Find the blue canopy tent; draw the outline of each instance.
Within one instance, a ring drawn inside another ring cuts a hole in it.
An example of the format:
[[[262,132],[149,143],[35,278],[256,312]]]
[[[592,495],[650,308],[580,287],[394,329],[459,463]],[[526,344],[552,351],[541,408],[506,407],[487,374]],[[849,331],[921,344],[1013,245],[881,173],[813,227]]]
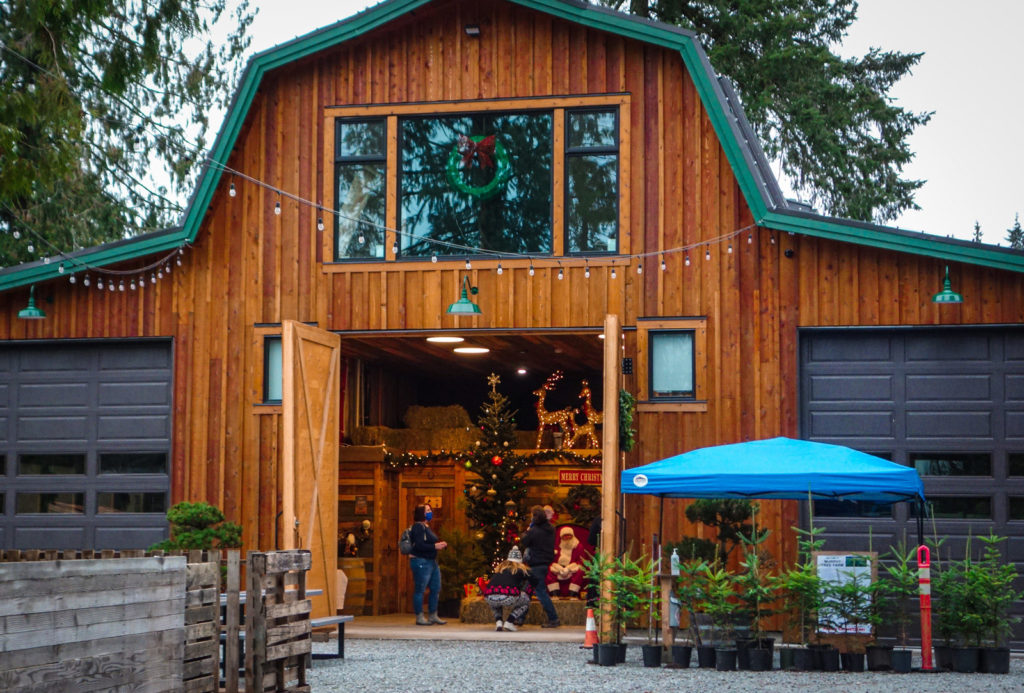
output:
[[[923,484],[915,469],[842,446],[779,437],[771,439],[702,448],[621,472],[621,492],[672,498],[739,498],[857,500],[881,502],[924,500]]]

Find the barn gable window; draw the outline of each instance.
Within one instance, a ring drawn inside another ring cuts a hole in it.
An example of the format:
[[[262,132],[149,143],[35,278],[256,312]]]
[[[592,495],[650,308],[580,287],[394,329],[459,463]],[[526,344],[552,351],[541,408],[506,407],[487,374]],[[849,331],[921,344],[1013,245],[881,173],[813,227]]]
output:
[[[328,108],[334,140],[326,144],[334,154],[335,176],[325,196],[336,212],[334,233],[324,238],[326,256],[338,264],[324,266],[327,271],[345,271],[345,262],[439,259],[460,260],[468,255],[566,256],[628,253],[618,229],[628,226],[628,200],[620,200],[620,181],[628,172],[628,130],[619,114],[629,105],[629,94]]]
[[[669,411],[702,412],[707,410],[706,393],[706,341],[707,319],[700,318],[639,318],[637,324],[637,339],[638,411]]]

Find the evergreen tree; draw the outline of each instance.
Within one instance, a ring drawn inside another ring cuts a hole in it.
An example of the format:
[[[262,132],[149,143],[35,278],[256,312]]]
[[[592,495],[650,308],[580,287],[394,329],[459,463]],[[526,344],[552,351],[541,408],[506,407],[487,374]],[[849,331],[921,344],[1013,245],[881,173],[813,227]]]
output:
[[[974,226],[972,240],[975,242],[981,243],[983,240],[980,224],[976,219]]]
[[[1006,239],[1010,247],[1014,249],[1024,249],[1024,231],[1021,226],[1018,212],[1015,216],[1014,225],[1008,229]]]
[[[225,0],[155,0],[148,2],[115,2],[111,0],[6,0],[0,3],[0,265],[9,265],[114,240],[173,223],[180,210],[173,197],[191,188],[205,153],[209,110],[224,105],[237,77],[240,58],[250,41],[244,36],[252,18],[245,0],[228,14]],[[234,27],[213,41],[210,34],[230,14]]]
[[[931,113],[911,113],[890,103],[889,90],[918,63],[923,54],[891,52],[873,48],[864,57],[845,59],[832,52],[855,20],[857,6],[855,0],[629,0],[628,11],[695,31],[716,71],[734,81],[746,113],[769,158],[780,161],[782,169],[797,189],[806,193],[829,214],[860,220],[882,222],[894,219],[905,209],[918,209],[913,197],[924,181],[902,179],[902,168],[913,158],[907,141],[915,128],[928,122]],[[625,0],[600,0],[617,9],[627,4]]]
[[[514,453],[516,441],[514,411],[509,411],[509,399],[498,391],[499,377],[492,373],[487,380],[491,387],[487,400],[481,405],[481,415],[478,422],[482,435],[472,460],[466,462],[466,467],[476,475],[467,482],[464,491],[467,518],[472,532],[479,543],[487,560],[492,563],[504,556],[518,539],[518,528],[522,513],[522,505],[526,495],[525,474],[528,464],[526,459]]]

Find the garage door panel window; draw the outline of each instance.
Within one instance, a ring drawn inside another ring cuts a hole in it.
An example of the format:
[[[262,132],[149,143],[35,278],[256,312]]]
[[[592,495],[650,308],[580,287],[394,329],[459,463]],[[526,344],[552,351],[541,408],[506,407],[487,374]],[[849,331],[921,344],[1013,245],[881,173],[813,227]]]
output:
[[[1024,520],[1024,496],[1010,496],[1008,499],[1008,520],[1013,521],[1019,521]]]
[[[16,495],[16,514],[84,514],[85,493],[41,493],[23,492]]]
[[[18,459],[18,475],[84,475],[86,471],[86,454],[21,454]]]
[[[892,518],[892,504],[867,501],[829,500],[819,500],[814,502],[814,515],[822,517],[839,517],[854,518],[858,517],[871,518]]]
[[[99,457],[99,474],[167,474],[167,454],[163,452],[139,452],[137,453],[101,453]]]
[[[1024,453],[1008,453],[1008,476],[1013,477],[1024,477]]]
[[[988,497],[929,497],[927,502],[928,510],[926,516],[941,519],[990,520],[992,516],[992,500]],[[911,517],[917,517],[917,504],[911,504]]]
[[[992,466],[991,455],[984,453],[910,453],[910,463],[921,476],[992,476]]]
[[[128,492],[97,492],[97,512],[101,514],[122,513],[153,513],[162,514],[166,513],[167,507],[166,494],[162,493]]]

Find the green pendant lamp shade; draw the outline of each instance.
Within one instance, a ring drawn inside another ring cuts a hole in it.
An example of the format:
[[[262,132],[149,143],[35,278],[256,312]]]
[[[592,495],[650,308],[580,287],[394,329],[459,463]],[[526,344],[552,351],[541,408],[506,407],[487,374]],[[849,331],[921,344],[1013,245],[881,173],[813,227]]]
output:
[[[18,317],[21,319],[27,319],[32,320],[41,319],[45,319],[46,315],[44,311],[36,306],[34,298],[34,285],[32,285],[30,289],[30,294],[27,307],[18,312]]]
[[[469,280],[468,275],[464,275],[461,290],[461,296],[457,301],[449,305],[446,313],[457,315],[468,315],[481,314],[481,310],[478,305],[472,302],[468,297],[468,293],[475,295],[478,293],[478,288],[474,286],[469,286]]]
[[[963,302],[963,298],[961,294],[957,293],[952,290],[948,266],[945,267],[945,276],[943,284],[943,289],[939,292],[933,295],[932,302],[943,304],[944,303],[958,304]]]

